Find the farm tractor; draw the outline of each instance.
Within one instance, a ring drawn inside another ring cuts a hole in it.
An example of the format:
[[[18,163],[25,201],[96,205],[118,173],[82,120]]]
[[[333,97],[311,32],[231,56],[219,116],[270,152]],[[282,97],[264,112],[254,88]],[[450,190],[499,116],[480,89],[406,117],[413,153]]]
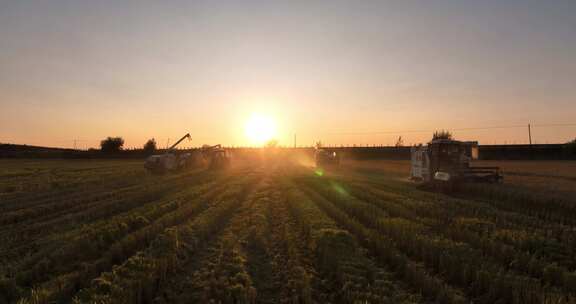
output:
[[[164,154],[153,155],[147,158],[144,167],[150,172],[154,174],[163,174],[168,172],[175,171],[190,167],[193,162],[193,155],[190,153],[176,153],[176,146],[182,142],[185,139],[191,140],[190,134],[188,133],[181,138],[169,148],[168,148]]]
[[[314,153],[315,163],[317,168],[334,167],[339,166],[340,162],[340,154],[335,151],[330,151],[323,148],[320,142],[316,143],[315,155]]]
[[[230,163],[230,157],[228,152],[219,144],[212,146],[204,145],[200,150],[204,160],[208,163],[208,167],[211,169],[220,169],[229,167]]]
[[[434,139],[427,146],[419,145],[411,148],[411,179],[424,184],[433,185],[443,189],[450,190],[456,184],[463,182],[478,182],[497,183],[502,182],[503,178],[499,167],[472,167],[470,164],[472,160],[478,159],[478,142],[463,142],[450,139]]]

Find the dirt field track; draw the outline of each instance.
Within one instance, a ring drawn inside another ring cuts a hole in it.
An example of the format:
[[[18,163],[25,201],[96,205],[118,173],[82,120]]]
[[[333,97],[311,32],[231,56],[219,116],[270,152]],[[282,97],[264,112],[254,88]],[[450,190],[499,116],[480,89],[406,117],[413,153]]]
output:
[[[466,185],[450,196],[418,189],[406,181],[408,163],[395,161],[345,162],[341,168],[324,171],[296,162],[271,158],[257,161],[236,161],[231,169],[220,171],[198,169],[161,176],[151,176],[143,170],[141,161],[0,160],[0,303],[375,303],[576,303],[576,164],[569,162],[498,162],[506,173],[504,185]]]

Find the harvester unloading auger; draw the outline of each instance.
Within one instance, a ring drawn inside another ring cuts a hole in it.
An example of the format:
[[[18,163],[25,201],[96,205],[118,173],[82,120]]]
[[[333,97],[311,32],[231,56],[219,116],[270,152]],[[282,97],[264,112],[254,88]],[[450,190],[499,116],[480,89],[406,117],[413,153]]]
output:
[[[450,139],[434,139],[426,146],[415,146],[411,148],[411,179],[426,184],[438,185],[451,189],[454,184],[462,182],[480,182],[497,183],[502,182],[503,178],[499,167],[486,167],[470,166],[472,160],[478,159],[478,146],[477,142],[463,142]]]
[[[153,155],[147,158],[144,167],[150,172],[156,174],[162,174],[171,171],[175,171],[186,168],[190,166],[192,161],[192,153],[176,153],[176,146],[182,142],[185,139],[191,140],[191,137],[189,133],[187,133],[169,148],[168,148],[164,154]]]

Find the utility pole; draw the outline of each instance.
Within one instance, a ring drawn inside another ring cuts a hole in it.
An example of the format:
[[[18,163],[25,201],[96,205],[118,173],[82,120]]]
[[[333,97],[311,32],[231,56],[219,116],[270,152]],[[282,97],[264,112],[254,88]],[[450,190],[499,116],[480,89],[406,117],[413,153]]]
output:
[[[529,144],[532,145],[531,130],[531,126],[532,125],[528,124],[528,130],[529,140]]]

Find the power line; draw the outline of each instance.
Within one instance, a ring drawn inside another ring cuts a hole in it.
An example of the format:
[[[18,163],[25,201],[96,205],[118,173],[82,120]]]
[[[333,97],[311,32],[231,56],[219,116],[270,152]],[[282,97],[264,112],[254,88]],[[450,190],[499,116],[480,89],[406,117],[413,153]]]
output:
[[[531,126],[542,127],[564,127],[568,126],[568,127],[572,126],[576,126],[576,124],[573,124],[567,123],[565,124],[534,124]]]
[[[429,129],[430,130],[414,130],[392,131],[378,131],[356,132],[328,132],[324,134],[331,135],[361,135],[384,134],[394,134],[417,133],[428,133],[433,132],[439,130],[437,129],[433,130]],[[475,127],[453,128],[446,128],[447,130],[452,131],[467,131],[478,130],[501,129],[524,128],[527,126],[525,125],[506,125],[502,126],[493,126]],[[568,123],[564,124],[532,124],[532,127],[567,127],[576,126],[576,123]],[[444,129],[443,127],[439,129]]]

